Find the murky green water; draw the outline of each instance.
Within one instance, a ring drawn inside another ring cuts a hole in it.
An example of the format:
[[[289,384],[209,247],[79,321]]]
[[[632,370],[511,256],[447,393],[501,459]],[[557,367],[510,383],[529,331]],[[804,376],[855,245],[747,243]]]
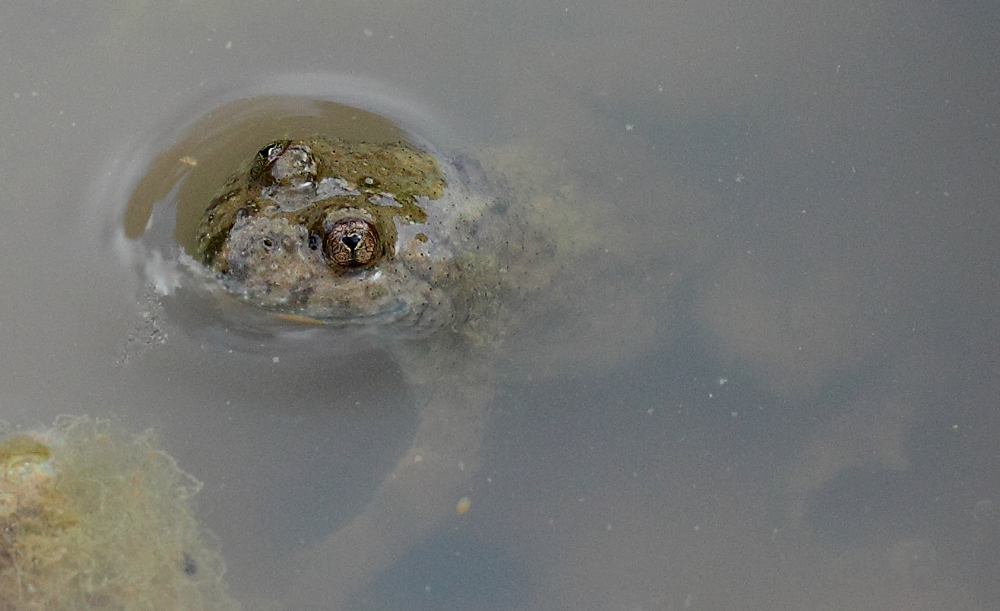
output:
[[[466,515],[442,514],[432,530],[348,599],[358,609],[489,609],[991,609],[1000,598],[994,578],[1000,542],[997,459],[996,190],[998,170],[996,11],[986,4],[938,5],[749,3],[468,3],[149,2],[123,1],[0,8],[2,209],[0,417],[22,427],[47,426],[62,413],[117,416],[137,432],[152,425],[167,450],[206,485],[197,498],[200,521],[218,536],[231,591],[248,609],[329,608],[324,578],[311,551],[364,508],[418,430],[420,399],[396,362],[384,351],[231,352],[141,297],[137,276],[113,241],[128,197],[156,154],[176,144],[185,127],[227,100],[263,93],[311,94],[370,108],[397,108],[438,146],[490,159],[533,159],[532,171],[509,171],[512,181],[536,194],[573,198],[602,213],[590,235],[607,236],[606,255],[581,260],[567,296],[579,296],[576,311],[526,310],[522,335],[495,362],[496,390],[476,469],[461,486],[473,504]]]

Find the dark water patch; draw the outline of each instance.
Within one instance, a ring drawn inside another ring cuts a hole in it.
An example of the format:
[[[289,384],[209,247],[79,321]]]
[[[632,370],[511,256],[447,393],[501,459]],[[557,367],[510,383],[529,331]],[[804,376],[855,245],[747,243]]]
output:
[[[469,609],[480,609],[484,611],[500,611],[519,608],[531,593],[530,576],[515,555],[502,541],[478,535],[465,528],[453,530],[449,528],[430,538],[427,542],[411,551],[394,566],[382,574],[364,593],[359,595],[348,605],[349,609],[373,611],[462,611]]]

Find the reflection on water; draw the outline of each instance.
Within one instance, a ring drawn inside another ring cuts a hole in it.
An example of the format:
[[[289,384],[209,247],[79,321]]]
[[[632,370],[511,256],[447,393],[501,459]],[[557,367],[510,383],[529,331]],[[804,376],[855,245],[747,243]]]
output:
[[[497,381],[476,469],[465,476],[472,509],[421,532],[404,556],[354,595],[356,605],[504,608],[990,609],[1000,600],[995,578],[1000,542],[990,508],[997,490],[995,274],[997,139],[993,83],[997,82],[992,7],[972,5],[899,7],[885,2],[825,7],[776,1],[690,3],[461,5],[277,2],[251,7],[239,0],[193,5],[110,0],[61,10],[4,8],[3,185],[2,417],[31,429],[62,413],[116,415],[136,432],[152,424],[183,469],[205,481],[197,515],[219,535],[232,592],[249,609],[289,601],[289,584],[320,583],[322,575],[287,568],[360,512],[416,434],[421,393],[385,352],[227,352],[210,334],[184,333],[185,317],[166,309],[142,335],[141,286],[105,247],[107,208],[122,204],[152,161],[205,112],[248,94],[316,94],[294,79],[275,90],[273,74],[353,74],[389,99],[434,110],[420,131],[442,147],[475,153],[536,202],[580,201],[597,215],[573,271],[558,296],[568,306],[525,308],[521,328],[487,369]],[[159,328],[170,337],[122,366],[120,349],[131,333],[155,338]],[[316,87],[353,106],[348,80],[333,77]],[[299,586],[297,604],[324,604],[317,590]],[[193,169],[176,163],[161,174],[176,177]],[[547,220],[571,226],[579,216]],[[468,558],[459,570],[445,558]]]

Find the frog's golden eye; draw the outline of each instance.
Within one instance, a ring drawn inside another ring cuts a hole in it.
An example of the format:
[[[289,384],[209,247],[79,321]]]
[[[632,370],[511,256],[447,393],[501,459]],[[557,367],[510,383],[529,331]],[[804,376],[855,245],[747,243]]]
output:
[[[381,246],[378,232],[375,225],[365,219],[350,217],[337,220],[328,230],[323,241],[324,247],[324,253],[330,265],[341,269],[362,268],[369,267],[377,263],[382,256],[384,250]]]
[[[260,150],[255,157],[249,172],[249,183],[265,187],[277,186],[298,189],[306,188],[314,184],[317,176],[317,163],[309,146],[293,141],[286,140],[272,142]]]
[[[249,183],[252,184],[258,182],[264,172],[268,170],[273,162],[287,147],[291,141],[275,141],[270,143],[258,151],[251,165],[249,172]]]

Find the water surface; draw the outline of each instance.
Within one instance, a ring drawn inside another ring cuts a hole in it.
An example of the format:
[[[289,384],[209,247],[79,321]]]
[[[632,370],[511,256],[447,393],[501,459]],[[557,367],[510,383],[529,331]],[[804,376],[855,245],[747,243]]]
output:
[[[372,609],[619,609],[990,609],[998,605],[997,445],[996,200],[998,170],[996,10],[988,3],[815,5],[785,2],[484,3],[168,2],[118,1],[4,7],[0,148],[3,192],[0,416],[20,426],[46,426],[60,413],[118,416],[137,431],[152,425],[181,466],[204,481],[199,517],[218,537],[232,591],[249,609],[288,599],[287,563],[354,515],[405,449],[418,417],[402,373],[385,352],[272,359],[222,351],[207,340],[171,330],[166,341],[121,364],[147,303],[136,299],[136,277],[106,241],[108,213],[94,197],[112,185],[133,185],[154,153],[227,94],[310,74],[351,104],[350,82],[420,113],[437,145],[476,154],[499,149],[530,151],[592,201],[602,201],[634,233],[641,255],[591,268],[594,288],[676,271],[642,340],[552,350],[550,367],[522,368],[516,351],[505,355],[480,467],[470,480],[471,512],[442,519],[439,529],[355,599]],[[628,321],[634,293],[623,291],[619,305],[593,314],[613,338],[616,321]],[[536,329],[559,328],[541,313]]]

